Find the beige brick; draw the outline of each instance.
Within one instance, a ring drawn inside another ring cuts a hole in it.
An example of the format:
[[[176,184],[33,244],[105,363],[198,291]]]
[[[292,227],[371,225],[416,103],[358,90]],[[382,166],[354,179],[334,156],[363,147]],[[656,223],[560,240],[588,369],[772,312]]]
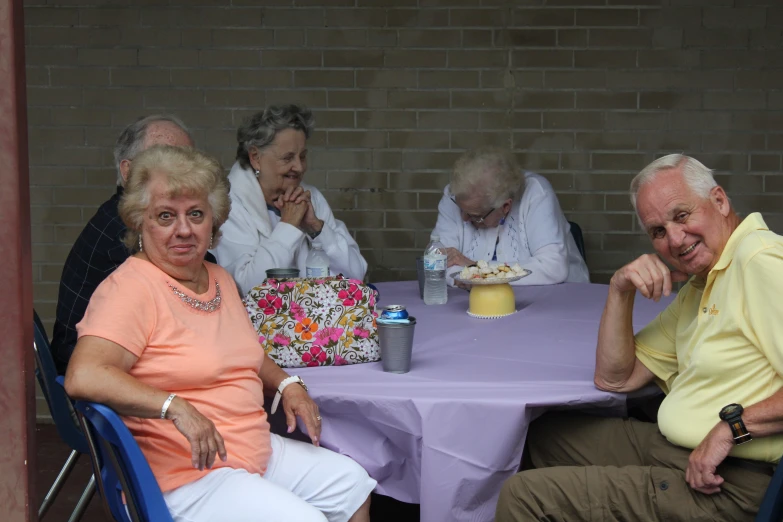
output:
[[[780,213],[780,195],[761,195],[757,194],[752,196],[740,195],[736,195],[731,198],[732,204],[740,214],[746,214],[753,212],[772,213],[770,212]]]
[[[602,50],[589,50],[587,51],[574,51],[574,63],[576,68],[597,68],[616,69],[631,68],[636,65],[637,57],[636,51]]]
[[[388,27],[423,27],[427,28],[449,26],[449,10],[443,9],[389,9],[387,12],[387,19]]]
[[[725,189],[730,196],[733,194],[751,194],[764,192],[764,180],[765,176],[761,175],[741,174],[739,175],[725,174],[715,176],[717,183]]]
[[[347,27],[382,27],[386,26],[386,11],[382,9],[365,8],[359,9],[354,8],[346,9],[332,8],[334,9],[327,9],[325,15],[325,23],[315,24],[315,23],[307,25],[314,26],[334,28]]]
[[[518,8],[513,11],[513,25],[519,27],[535,27],[540,28],[548,26],[553,27],[566,27],[575,25],[575,11],[572,9],[551,9],[529,8]]]
[[[580,113],[570,112],[558,113],[552,112],[543,114],[543,129],[571,129],[575,130],[584,129],[600,129],[604,127],[604,115],[599,113]]]
[[[334,171],[328,173],[328,189],[335,189],[345,188],[354,189],[383,189],[387,188],[388,175],[386,173],[372,172],[356,172]]]
[[[82,169],[77,167],[63,166],[58,166],[46,167],[40,166],[30,170],[30,180],[31,188],[37,186],[69,186],[82,184],[84,180],[84,173]],[[57,145],[78,145],[84,142],[83,133],[79,131],[68,132],[56,131],[49,129],[31,129],[29,134],[30,142],[40,143],[46,146],[50,144]],[[74,136],[74,139],[62,139],[63,136]]]
[[[576,47],[578,48],[587,47],[588,41],[588,30],[584,29],[557,29],[557,43],[558,47],[565,48],[571,47],[572,48]]]
[[[70,68],[51,67],[48,71],[53,86],[90,85],[102,85],[107,86],[110,82],[110,73],[108,69],[98,68]],[[28,86],[30,83],[29,67],[28,69]]]
[[[669,131],[665,133],[655,132],[638,134],[639,144],[639,148],[643,150],[649,150],[675,152],[680,153],[684,151],[695,151],[700,149],[702,145],[701,136],[690,132],[683,132]]]
[[[356,117],[354,111],[338,110],[319,110],[317,113],[317,118],[316,123],[318,127],[323,129],[342,128],[352,128],[356,127],[355,122]],[[297,103],[301,103],[300,99],[294,96],[293,100]],[[315,106],[312,104],[306,104],[310,106]]]
[[[482,146],[497,146],[504,147],[509,144],[510,132],[474,132],[464,131],[462,132],[456,132],[452,133],[451,142],[451,147],[455,149],[464,150]]]
[[[50,112],[51,116],[51,122],[56,125],[93,126],[106,126],[111,124],[111,119],[112,111],[83,108],[66,108],[52,108]]]
[[[389,50],[385,52],[384,63],[386,67],[402,67],[406,68],[427,67],[445,67],[447,62],[447,52],[443,51],[419,50],[415,51],[411,50]]]
[[[569,89],[578,88],[582,89],[599,88],[603,88],[607,86],[606,73],[602,71],[546,71],[544,74],[544,86],[548,88],[563,89]]]
[[[296,70],[294,73],[294,85],[298,88],[302,87],[309,88],[316,87],[320,88],[339,87],[355,87],[354,71],[332,70],[321,69],[312,71],[306,70]]]
[[[591,151],[596,150],[635,150],[638,146],[638,137],[635,133],[619,132],[605,132],[579,132],[575,133],[575,149]]]
[[[243,28],[234,28],[230,29],[214,29],[211,31],[212,41],[212,45],[216,47],[226,47],[239,48],[248,47],[253,48],[266,47],[270,47],[274,45],[275,37],[275,31],[270,29],[264,30],[257,28],[241,29]]]
[[[576,26],[604,27],[611,26],[637,26],[639,21],[639,10],[631,8],[618,8],[614,9],[575,9],[576,21]]]
[[[416,128],[416,112],[386,111],[372,111],[370,112],[359,112],[356,116],[357,126],[361,128],[385,129]]]
[[[666,48],[679,49],[683,47],[683,40],[684,30],[680,28],[662,27],[664,28],[653,28],[652,45],[655,48]]]
[[[81,209],[78,207],[62,207],[56,208],[52,206],[32,206],[30,217],[32,224],[45,224],[49,225],[75,223],[81,222]],[[44,255],[38,259],[47,259]]]
[[[442,198],[442,191],[435,193],[419,193],[418,204],[418,208],[421,210],[437,210],[440,202]],[[428,241],[423,244],[423,247],[427,245]]]
[[[377,210],[386,209],[392,210],[413,209],[417,208],[417,194],[414,192],[359,192],[357,195],[357,209]]]
[[[483,90],[479,91],[453,91],[451,98],[451,107],[454,109],[461,109],[465,108],[474,109],[502,109],[511,107],[511,93],[507,90]]]
[[[450,29],[402,29],[398,31],[399,45],[404,48],[457,48],[461,45],[462,35],[460,30]]]
[[[25,32],[27,46],[50,46],[85,47],[90,45],[91,32],[95,28],[65,27],[35,27],[28,24]]]
[[[25,51],[25,62],[27,66],[71,66],[75,65],[77,61],[78,51],[76,48],[57,48],[27,47]]]
[[[595,153],[592,156],[592,168],[596,170],[605,171],[611,171],[615,170],[624,171],[635,171],[640,170],[646,163],[648,157],[644,154],[617,154]]]
[[[698,50],[690,49],[688,50],[647,50],[639,51],[638,56],[638,66],[641,68],[662,68],[666,69],[684,67],[697,67],[700,63],[700,53]]]
[[[479,118],[478,113],[473,112],[455,111],[427,111],[425,112],[419,112],[418,119],[418,128],[423,129],[441,129],[445,130],[458,129],[474,129],[478,127],[479,123]]]
[[[202,50],[198,52],[198,59],[197,63],[202,67],[257,67],[263,61],[261,52],[254,50]],[[264,65],[274,65],[263,62]],[[185,65],[191,65],[190,63]]]
[[[292,87],[293,83],[293,72],[286,70],[276,70],[264,68],[259,70],[245,69],[231,70],[230,74],[223,71],[213,71],[212,74],[219,75],[226,78],[230,78],[230,83],[232,87],[242,87],[261,88],[265,87],[278,88],[283,88]],[[171,71],[174,77],[175,71]]]
[[[24,9],[24,22],[26,26],[64,26],[68,27],[78,25],[79,21],[79,10],[74,8],[67,8],[59,7],[55,9],[48,7],[31,6]]]
[[[139,65],[138,56],[138,51],[133,49],[89,49],[83,48],[78,50],[77,57],[77,64],[82,65],[111,66],[134,66]]]
[[[554,47],[557,42],[557,30],[553,29],[538,29],[527,28],[523,29],[518,29],[500,30],[495,33],[495,42],[497,46],[506,47],[504,46],[519,47]]]
[[[583,231],[596,232],[608,232],[631,231],[636,218],[631,214],[619,213],[604,213],[570,212],[569,219],[580,224]],[[617,268],[623,265],[619,264]]]
[[[642,9],[639,13],[639,25],[649,27],[659,28],[664,27],[684,27],[689,31],[693,28],[698,28],[702,26],[701,21],[701,10],[699,7],[677,6],[650,10]]]
[[[466,51],[456,50],[448,51],[448,63],[449,67],[460,68],[479,68],[502,67],[509,65],[509,59],[507,51],[473,50]]]
[[[180,45],[181,41],[181,32],[170,27],[163,29],[144,27],[125,26],[115,33],[119,35],[119,45],[128,46],[148,46],[171,47]]]
[[[639,109],[660,109],[664,110],[685,109],[697,109],[701,108],[701,95],[697,93],[665,91],[660,92],[639,93]]]
[[[503,25],[505,11],[496,8],[484,9],[461,9],[457,8],[450,10],[450,25],[460,27],[498,27]]]
[[[418,87],[423,88],[476,88],[480,85],[479,80],[481,74],[477,71],[462,70],[454,71],[425,71],[423,70],[418,72]]]
[[[627,194],[632,178],[641,168],[621,174],[615,173],[608,174],[595,172],[580,174],[574,177],[574,190],[581,192],[622,192]]]
[[[460,153],[458,152],[430,152],[408,151],[403,151],[403,164],[404,170],[410,171],[431,170],[442,170],[451,169]]]
[[[633,109],[637,108],[637,93],[623,92],[608,93],[600,92],[576,92],[576,109]]]
[[[300,29],[288,28],[282,29],[279,28],[274,30],[275,40],[275,47],[295,47],[304,45],[306,38],[306,29]]]
[[[773,175],[768,175],[764,176],[764,193],[783,193],[783,177],[778,174]],[[743,179],[746,176],[742,176]]]
[[[743,110],[764,109],[766,106],[766,102],[763,96],[759,96],[758,94],[749,92],[745,93],[738,93],[706,92],[703,99],[704,109],[711,110],[719,109],[720,110]]]
[[[638,27],[631,29],[591,29],[589,35],[589,43],[590,47],[601,47],[624,48],[630,47],[639,49],[650,48],[652,41],[652,29]]]
[[[27,88],[27,101],[30,106],[78,106],[82,105],[82,91],[80,88],[58,87],[57,88],[32,86]]]
[[[374,150],[372,153],[372,171],[389,171],[396,172],[402,170],[402,155],[400,151],[378,150]]]
[[[199,69],[177,69],[170,70],[170,84],[176,87],[198,86],[205,87],[228,87],[231,83],[230,73],[223,70]]]
[[[716,133],[714,134],[704,134],[703,136],[701,149],[706,152],[741,151],[764,151],[767,137],[763,134]]]
[[[389,131],[389,147],[397,149],[444,149],[449,148],[450,139],[448,131],[434,131],[430,132],[422,131]]]
[[[472,48],[493,47],[493,31],[489,29],[464,29],[462,32],[462,45],[464,49]]]
[[[411,231],[388,231],[382,230],[380,231],[367,231],[357,232],[356,239],[359,244],[364,247],[379,249],[394,248],[409,248],[415,245],[415,232]]]
[[[448,92],[438,91],[420,91],[407,90],[403,91],[392,91],[388,93],[388,102],[389,108],[408,109],[420,108],[425,109],[437,109],[449,107],[450,101]]]
[[[343,221],[350,230],[375,229],[383,227],[384,219],[384,212],[357,211],[335,211],[335,218]]]
[[[321,150],[311,152],[313,165],[317,165],[319,169],[334,169],[357,170],[369,170],[372,165],[372,159],[370,151]]]
[[[561,207],[564,212],[577,211],[604,211],[604,195],[600,194],[558,194],[558,199]]]
[[[134,67],[130,68],[117,68],[109,69],[112,85],[125,87],[130,86],[167,86],[171,84],[171,72],[167,69],[152,67],[139,68]]]
[[[138,9],[122,8],[118,8],[101,6],[96,8],[83,7],[79,9],[79,24],[85,26],[113,26],[136,25],[140,22],[140,13]]]
[[[707,166],[717,171],[722,171],[736,173],[743,173],[748,171],[749,160],[747,154],[714,154],[694,152],[692,155],[698,159]]]
[[[514,105],[516,108],[531,109],[561,109],[574,108],[574,93],[570,92],[534,91],[520,91],[515,94],[514,99]]]
[[[365,47],[367,44],[367,29],[341,29],[319,28],[308,28],[306,32],[307,46],[316,48],[333,47]]]
[[[735,112],[732,117],[732,121],[734,130],[747,130],[755,132],[769,131],[778,132],[783,126],[783,114],[776,111],[765,111],[761,112],[745,111],[740,112]]]
[[[386,212],[386,229],[415,229],[422,228],[433,229],[437,219],[437,211],[423,210],[425,211],[403,211],[405,212],[389,211]]]
[[[574,52],[569,50],[525,50],[521,51],[517,50],[512,53],[513,63],[514,67],[534,67],[538,68],[557,67],[569,67],[573,66],[573,58]]]
[[[510,124],[513,129],[546,129],[543,124],[541,112],[524,112],[517,110],[511,116],[511,120]],[[490,122],[494,121],[496,126],[503,121],[499,118],[497,114],[482,114],[482,122],[481,129],[494,128]],[[506,123],[503,123],[502,127],[506,127]]]
[[[54,204],[58,206],[87,206],[91,208],[96,208],[99,206],[111,196],[111,192],[103,188],[97,188],[77,187],[73,188],[69,187],[60,187],[54,193]]]
[[[555,153],[523,152],[525,153],[516,153],[519,162],[522,167],[527,170],[532,170],[537,172],[550,171],[555,170],[559,168],[559,155]]]
[[[526,150],[530,149],[535,150],[570,150],[574,148],[574,138],[572,133],[542,132],[521,132],[517,131],[513,133],[513,148],[519,150]]]
[[[323,52],[324,67],[349,67],[353,68],[382,67],[384,62],[384,55],[383,51],[377,50],[328,50]]]
[[[560,169],[564,169],[570,171],[584,171],[589,170],[590,162],[590,154],[585,152],[562,152],[560,155]]]
[[[49,243],[54,242],[54,226],[50,225],[33,225],[31,228],[31,241],[34,243]],[[60,269],[55,276],[58,281],[63,267],[59,267]],[[56,280],[53,278],[45,278],[42,274],[41,279],[48,280]]]
[[[198,90],[188,90],[183,89],[179,90],[159,90],[161,91],[147,90],[144,91],[144,106],[147,108],[158,108],[169,109],[175,107],[194,107],[203,106],[205,102],[204,100],[205,96],[204,91]]]
[[[322,191],[322,192],[332,210],[344,210],[342,209],[350,210],[356,208],[355,197],[355,191],[346,190],[334,191],[326,191]]]
[[[333,131],[329,130],[327,141],[330,147],[353,148],[359,148],[380,149],[387,146],[387,133],[383,131]]]
[[[444,188],[449,182],[449,172],[397,172],[389,175],[389,188],[393,190],[425,190],[436,191],[439,198]]]
[[[385,108],[388,106],[387,97],[387,92],[384,90],[333,90],[328,92],[328,106],[331,108]]]
[[[202,104],[212,107],[221,107],[261,109],[266,105],[266,96],[264,91],[254,89],[240,90],[218,89],[203,91],[184,91],[189,93],[195,98],[201,97],[202,101],[196,104],[198,105]]]
[[[25,74],[25,78],[28,86],[49,86],[53,84],[50,81],[50,75],[49,68],[43,67],[26,67]],[[55,82],[54,86],[65,85],[70,85],[64,83],[56,84]]]
[[[691,48],[747,48],[749,36],[749,30],[742,28],[731,28],[709,29],[701,27],[694,27],[685,30],[683,36],[683,42],[686,47]]]
[[[368,31],[368,47],[374,47],[389,48],[397,46],[398,38],[396,30],[386,29],[375,29]]]
[[[730,7],[705,7],[702,11],[702,25],[706,28],[720,28],[725,27],[729,28],[746,27],[764,27],[766,20],[766,10],[762,7],[742,8]]]
[[[607,74],[607,84],[608,88],[651,90],[684,89],[693,90],[698,89],[715,90],[732,89],[734,81],[732,71],[678,71],[677,74],[663,75],[658,72],[637,72],[615,71],[609,70]]]
[[[754,154],[750,156],[750,171],[767,171],[780,172],[781,168],[781,161],[780,154]]]
[[[356,72],[356,86],[360,88],[395,88],[416,87],[417,83],[417,79],[416,72],[411,70],[410,71],[402,70],[398,71],[384,70],[360,70]]]
[[[261,61],[264,67],[320,67],[323,63],[321,51],[299,50],[264,50],[261,54]]]
[[[658,130],[663,131],[667,129],[667,115],[658,113],[624,112],[611,112],[606,114],[606,130]]]

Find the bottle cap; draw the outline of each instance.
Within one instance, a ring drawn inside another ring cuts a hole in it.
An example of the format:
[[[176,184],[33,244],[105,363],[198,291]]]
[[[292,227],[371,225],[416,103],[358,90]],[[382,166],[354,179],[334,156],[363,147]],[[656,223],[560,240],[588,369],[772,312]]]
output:
[[[434,241],[439,241],[440,239],[440,238],[439,234],[432,233],[430,237],[431,240]]]

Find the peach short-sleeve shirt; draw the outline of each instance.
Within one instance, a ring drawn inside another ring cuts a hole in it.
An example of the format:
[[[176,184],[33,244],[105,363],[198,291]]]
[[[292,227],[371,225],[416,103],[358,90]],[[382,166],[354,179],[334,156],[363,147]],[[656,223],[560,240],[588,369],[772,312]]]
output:
[[[206,294],[195,295],[147,260],[131,257],[101,283],[93,295],[83,320],[77,325],[78,335],[100,337],[118,344],[139,358],[128,373],[141,382],[164,391],[171,392],[188,401],[213,422],[224,439],[228,457],[225,463],[216,458],[213,470],[221,467],[240,468],[253,473],[264,474],[271,451],[269,426],[263,406],[263,387],[259,374],[264,354],[232,278],[222,267],[206,262],[210,283]],[[162,491],[167,491],[201,478],[211,470],[200,471],[191,467],[191,446],[170,420],[123,417],[148,461]],[[216,295],[216,281],[222,296],[219,309],[210,313],[194,309],[175,294],[169,284],[191,297],[204,301],[212,300]]]

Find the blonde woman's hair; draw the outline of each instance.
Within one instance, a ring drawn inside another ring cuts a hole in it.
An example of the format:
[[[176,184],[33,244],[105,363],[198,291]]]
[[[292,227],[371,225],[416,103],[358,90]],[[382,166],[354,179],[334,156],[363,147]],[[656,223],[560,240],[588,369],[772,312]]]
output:
[[[524,175],[513,154],[508,150],[497,147],[481,147],[466,152],[457,159],[450,177],[450,191],[454,197],[459,198],[473,194],[477,192],[483,194],[489,206],[498,207],[507,199],[517,200],[522,194],[524,190]]]
[[[694,158],[681,154],[670,154],[657,159],[647,166],[632,179],[630,187],[630,197],[633,208],[637,211],[637,197],[642,186],[652,181],[659,172],[676,168],[680,168],[685,182],[696,195],[705,199],[709,198],[711,190],[718,185],[713,176],[713,171]]]
[[[230,211],[229,182],[221,165],[215,158],[195,149],[165,145],[156,145],[138,154],[133,160],[122,197],[119,204],[119,214],[128,229],[123,240],[132,253],[137,251],[144,214],[151,201],[149,185],[154,175],[164,175],[168,189],[168,196],[175,197],[184,195],[193,196],[205,196],[212,211],[212,225],[213,243],[219,238],[219,229],[226,220]]]

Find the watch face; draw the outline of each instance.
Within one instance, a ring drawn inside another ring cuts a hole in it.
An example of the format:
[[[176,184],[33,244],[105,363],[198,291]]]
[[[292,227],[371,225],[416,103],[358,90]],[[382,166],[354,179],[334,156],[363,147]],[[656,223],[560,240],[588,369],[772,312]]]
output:
[[[726,406],[721,410],[719,415],[722,420],[726,420],[734,417],[739,416],[743,413],[743,409],[741,405],[737,404],[731,404]]]

